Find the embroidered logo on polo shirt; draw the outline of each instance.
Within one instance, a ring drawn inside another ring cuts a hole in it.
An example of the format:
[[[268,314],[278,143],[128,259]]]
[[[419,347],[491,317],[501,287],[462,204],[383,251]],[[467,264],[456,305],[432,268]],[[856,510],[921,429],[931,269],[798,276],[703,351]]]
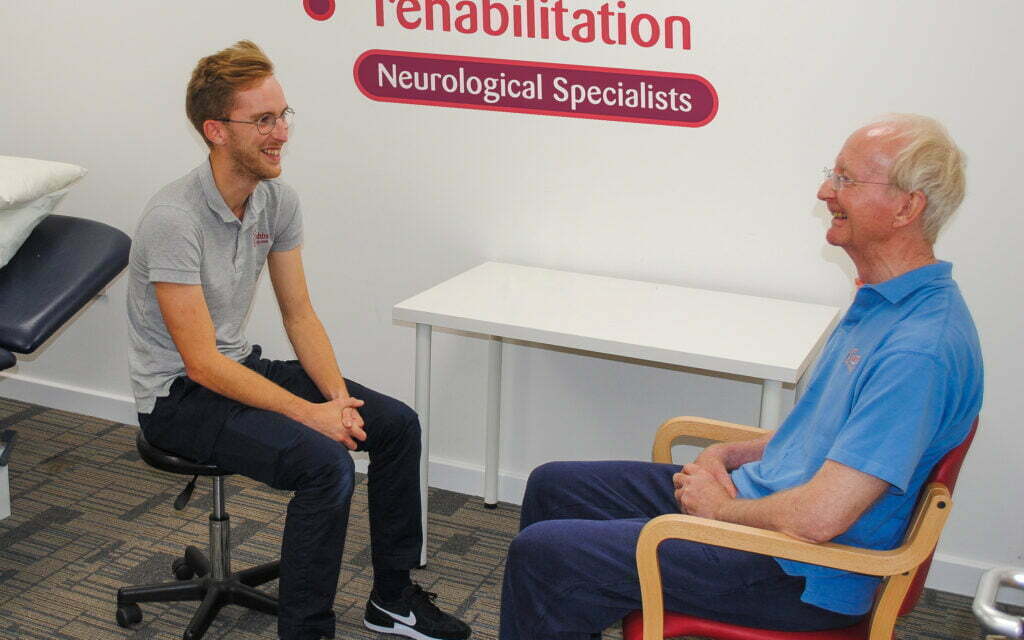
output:
[[[858,348],[852,348],[847,354],[844,360],[844,364],[845,364],[849,372],[852,372],[857,365],[861,359]]]
[[[253,232],[252,235],[253,242],[253,246],[255,247],[262,244],[268,244],[270,240],[269,234],[261,232]]]

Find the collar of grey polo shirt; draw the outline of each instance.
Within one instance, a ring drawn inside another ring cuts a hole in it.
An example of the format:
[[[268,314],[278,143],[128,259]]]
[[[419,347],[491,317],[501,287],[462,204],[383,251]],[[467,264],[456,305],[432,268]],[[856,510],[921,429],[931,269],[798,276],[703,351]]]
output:
[[[240,222],[227,205],[215,183],[209,158],[197,168],[201,186],[210,210],[216,214],[226,223],[233,223],[238,222],[243,228],[252,224],[255,218],[252,214],[263,210],[266,200],[265,189],[261,181],[247,200],[246,214]]]

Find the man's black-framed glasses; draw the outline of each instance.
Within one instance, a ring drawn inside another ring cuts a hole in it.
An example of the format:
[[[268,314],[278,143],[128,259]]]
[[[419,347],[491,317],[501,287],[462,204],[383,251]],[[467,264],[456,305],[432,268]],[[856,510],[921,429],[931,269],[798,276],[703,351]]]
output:
[[[285,128],[290,128],[294,119],[294,110],[289,107],[284,110],[280,115],[267,114],[254,121],[244,121],[222,118],[212,119],[221,122],[228,122],[255,125],[259,134],[264,135],[269,135],[275,128],[279,120],[283,121]]]

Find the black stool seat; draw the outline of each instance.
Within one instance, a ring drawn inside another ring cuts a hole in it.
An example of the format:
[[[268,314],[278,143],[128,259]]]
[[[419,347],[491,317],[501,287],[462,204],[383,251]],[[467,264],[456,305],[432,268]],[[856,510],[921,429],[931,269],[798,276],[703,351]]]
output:
[[[142,431],[139,430],[136,440],[137,448],[142,459],[149,465],[165,472],[188,475],[213,476],[225,476],[231,474],[212,464],[198,463],[176,455],[156,447],[146,440]]]
[[[280,571],[279,560],[232,573],[230,563],[230,520],[225,508],[224,477],[232,474],[214,465],[197,463],[158,448],[147,442],[140,429],[136,441],[141,458],[149,465],[170,473],[212,477],[213,507],[209,519],[209,557],[193,545],[186,547],[184,554],[172,562],[171,571],[178,581],[168,583],[123,587],[118,590],[116,618],[119,626],[129,627],[142,621],[142,612],[137,603],[183,601],[196,601],[200,603],[183,634],[184,640],[200,640],[222,607],[231,604],[274,615],[279,612],[276,598],[254,588],[279,577]],[[189,500],[195,481],[194,477],[175,502],[175,509],[183,509]]]

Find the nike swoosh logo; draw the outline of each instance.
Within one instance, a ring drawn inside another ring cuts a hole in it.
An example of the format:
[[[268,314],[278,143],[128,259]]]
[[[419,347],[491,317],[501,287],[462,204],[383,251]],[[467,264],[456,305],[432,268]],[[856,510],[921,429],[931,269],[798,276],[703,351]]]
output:
[[[401,616],[383,608],[371,600],[371,604],[379,610],[397,621],[410,626],[415,626],[416,622],[416,617],[414,613],[410,611],[410,613],[406,616]]]

